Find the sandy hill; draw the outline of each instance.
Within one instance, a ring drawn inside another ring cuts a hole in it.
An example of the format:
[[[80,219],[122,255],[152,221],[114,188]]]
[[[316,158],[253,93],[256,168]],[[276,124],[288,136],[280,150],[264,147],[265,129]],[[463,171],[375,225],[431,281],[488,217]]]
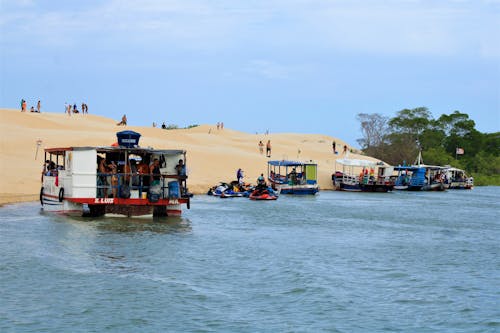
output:
[[[325,135],[284,133],[265,135],[240,132],[229,129],[217,130],[215,125],[202,125],[189,129],[164,130],[160,128],[129,126],[116,126],[116,120],[94,115],[69,115],[52,113],[23,113],[18,110],[8,109],[0,109],[0,128],[2,135],[0,150],[2,157],[0,165],[3,176],[0,180],[0,203],[33,200],[37,200],[40,187],[40,174],[44,159],[43,149],[50,147],[83,146],[105,146],[116,142],[116,132],[127,129],[141,133],[141,146],[170,149],[187,149],[188,187],[192,193],[206,193],[209,187],[221,181],[235,180],[236,170],[241,167],[244,171],[246,182],[254,183],[259,174],[267,172],[267,158],[259,153],[258,143],[261,139],[264,144],[271,139],[273,159],[313,160],[318,163],[319,182],[321,189],[332,189],[331,176],[336,158],[342,157],[342,153],[333,156],[331,144],[334,139],[337,144],[337,150],[341,151],[345,141]],[[37,140],[43,140],[40,149],[36,155]],[[350,154],[352,158],[373,159],[355,154]]]

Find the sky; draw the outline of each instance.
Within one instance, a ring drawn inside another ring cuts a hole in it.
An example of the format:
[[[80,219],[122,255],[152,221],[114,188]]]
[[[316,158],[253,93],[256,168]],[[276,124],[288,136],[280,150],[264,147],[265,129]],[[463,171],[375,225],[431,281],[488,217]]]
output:
[[[427,107],[435,118],[459,110],[475,121],[477,130],[490,133],[500,130],[500,0],[225,0],[100,0],[0,0],[0,108],[19,108],[21,99],[26,99],[29,108],[41,99],[42,111],[64,113],[64,103],[88,104],[89,112],[118,120],[126,113],[130,125],[151,126],[153,122],[183,126],[224,122],[225,127],[251,133],[307,133],[331,135],[356,146],[361,134],[358,113],[378,113],[392,118],[404,108]]]

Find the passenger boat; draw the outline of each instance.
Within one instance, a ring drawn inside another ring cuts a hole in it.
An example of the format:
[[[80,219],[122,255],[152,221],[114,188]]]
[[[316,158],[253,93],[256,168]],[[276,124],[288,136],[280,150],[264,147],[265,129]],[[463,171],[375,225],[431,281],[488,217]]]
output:
[[[445,185],[448,189],[472,189],[474,186],[474,181],[473,177],[467,175],[465,171],[461,169],[456,168],[449,166],[445,166],[444,172],[446,176],[446,180]]]
[[[336,190],[356,192],[385,192],[392,191],[394,184],[391,178],[393,172],[393,168],[386,165],[382,162],[377,163],[372,161],[356,159],[342,158],[344,159],[337,159],[335,163],[335,169],[337,170],[332,176],[333,185]],[[341,165],[342,171],[339,170]]]
[[[270,182],[272,187],[281,194],[310,195],[314,195],[320,190],[317,181],[317,164],[311,161],[305,162],[285,160],[275,160],[273,161],[268,161],[268,179]]]
[[[116,214],[128,216],[150,215],[159,216],[178,216],[182,214],[181,205],[185,204],[190,209],[190,201],[186,185],[185,164],[180,166],[180,160],[186,161],[186,151],[143,148],[138,145],[141,134],[131,131],[117,132],[118,142],[117,146],[46,148],[45,153],[45,160],[49,166],[44,167],[40,197],[43,210],[67,213],[76,213],[86,216],[101,216],[107,214]],[[156,163],[151,175],[149,166],[149,162]]]
[[[398,171],[398,175],[396,179],[394,189],[398,190],[421,191],[443,191],[446,189],[445,184],[445,179],[444,168],[440,166],[423,164],[423,160],[420,151],[414,165],[402,165],[394,167],[394,171]]]

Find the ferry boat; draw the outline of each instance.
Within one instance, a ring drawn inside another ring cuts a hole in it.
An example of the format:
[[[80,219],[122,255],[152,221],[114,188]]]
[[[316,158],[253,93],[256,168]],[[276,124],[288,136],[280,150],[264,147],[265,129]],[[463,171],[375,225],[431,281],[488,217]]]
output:
[[[315,195],[319,190],[319,186],[317,182],[317,164],[312,161],[305,162],[286,160],[274,160],[272,161],[268,161],[268,179],[271,183],[271,187],[281,194],[308,195]]]
[[[40,192],[40,199],[43,210],[65,213],[76,213],[85,216],[101,216],[107,214],[116,214],[128,216],[150,215],[157,216],[178,216],[182,214],[181,205],[185,205],[190,209],[190,199],[187,191],[185,170],[186,151],[143,148],[138,145],[141,134],[131,131],[117,132],[118,143],[114,146],[45,148],[45,164],[42,176],[42,186]],[[150,168],[150,163],[155,165]]]
[[[444,191],[446,188],[445,174],[444,172],[445,168],[440,166],[423,164],[423,160],[421,154],[421,150],[414,165],[405,165],[405,164],[394,167],[394,170],[399,172],[398,173],[395,183],[394,189],[398,190],[421,191]]]
[[[445,166],[444,172],[446,176],[446,181],[445,186],[449,189],[473,189],[474,185],[474,181],[473,177],[467,175],[465,171],[461,169],[456,168],[449,166]]]
[[[332,176],[333,185],[336,190],[356,192],[385,192],[392,191],[394,184],[391,178],[393,171],[393,167],[387,166],[382,162],[377,163],[372,161],[356,159],[344,158],[335,160],[335,172]],[[338,165],[342,166],[342,171],[337,170],[341,168]]]

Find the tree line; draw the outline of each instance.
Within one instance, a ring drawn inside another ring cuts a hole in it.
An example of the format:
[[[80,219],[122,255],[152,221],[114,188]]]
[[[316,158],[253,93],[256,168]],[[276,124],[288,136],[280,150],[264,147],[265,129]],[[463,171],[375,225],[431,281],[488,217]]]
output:
[[[432,165],[449,165],[465,170],[474,176],[476,185],[500,185],[500,132],[490,133],[482,133],[475,129],[475,122],[465,113],[456,110],[450,114],[443,114],[435,120],[426,106],[412,109],[405,109],[398,111],[395,117],[390,118],[377,113],[370,114],[366,113],[358,113],[356,119],[360,122],[362,137],[357,140],[364,154],[380,159],[392,165],[413,164],[421,148],[424,163]]]

